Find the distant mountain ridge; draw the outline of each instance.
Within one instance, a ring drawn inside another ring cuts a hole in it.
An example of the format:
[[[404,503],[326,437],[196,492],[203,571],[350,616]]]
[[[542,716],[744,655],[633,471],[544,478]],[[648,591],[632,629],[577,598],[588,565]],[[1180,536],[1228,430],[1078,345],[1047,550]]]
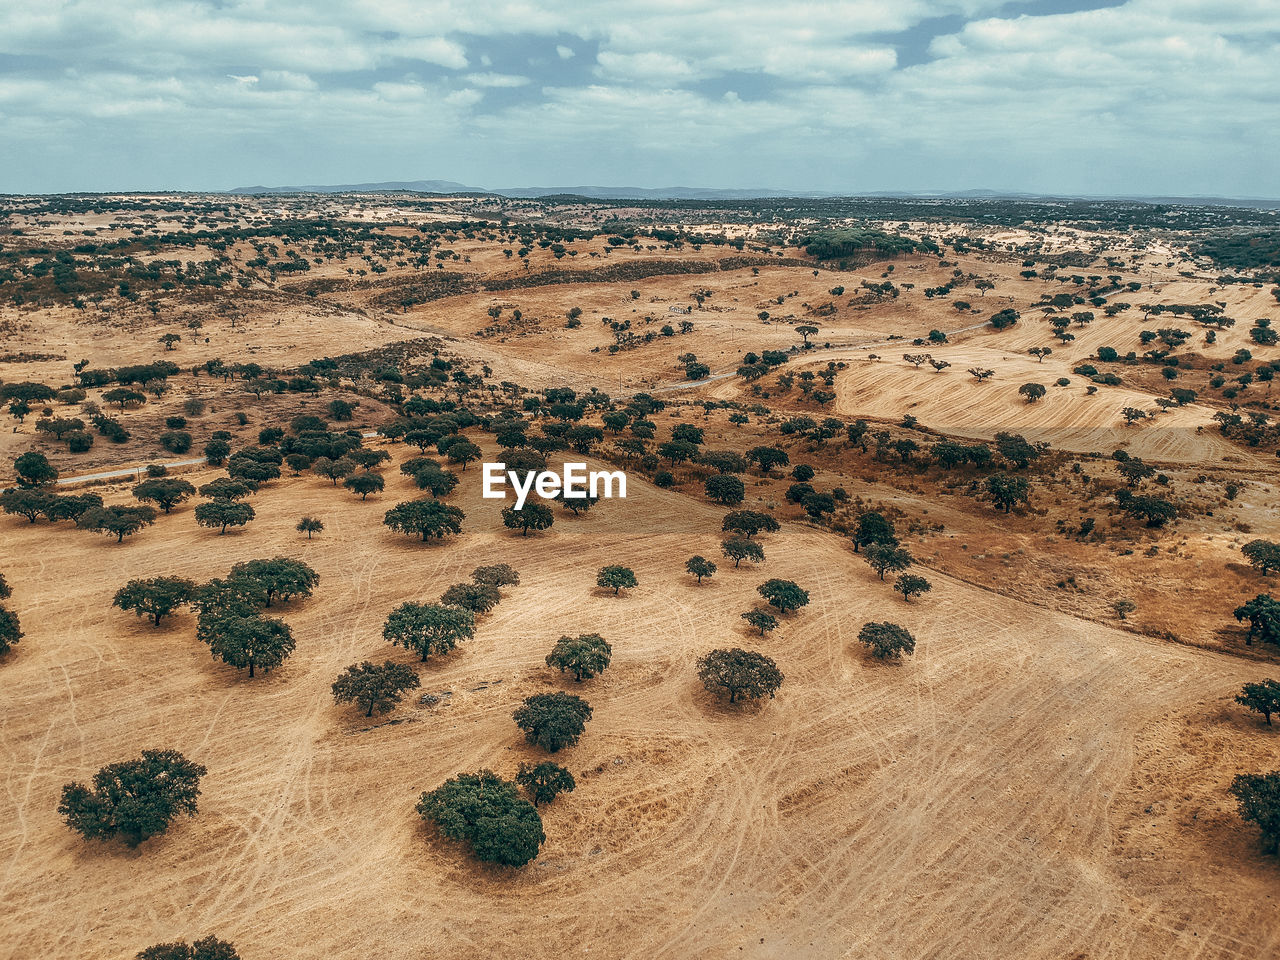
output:
[[[231,194],[254,195],[326,194],[396,192],[448,195],[494,195],[517,199],[528,199],[556,196],[570,196],[603,200],[742,200],[794,197],[804,199],[824,198],[891,197],[926,200],[1002,199],[1028,201],[1122,201],[1191,206],[1200,205],[1218,205],[1280,210],[1280,199],[1209,196],[1172,197],[1168,196],[1041,194],[1029,192],[976,189],[945,191],[869,191],[863,192],[813,191],[737,188],[705,188],[674,186],[658,188],[614,187],[591,185],[544,187],[511,187],[491,189],[448,180],[406,180],[326,185],[242,186],[226,191]]]

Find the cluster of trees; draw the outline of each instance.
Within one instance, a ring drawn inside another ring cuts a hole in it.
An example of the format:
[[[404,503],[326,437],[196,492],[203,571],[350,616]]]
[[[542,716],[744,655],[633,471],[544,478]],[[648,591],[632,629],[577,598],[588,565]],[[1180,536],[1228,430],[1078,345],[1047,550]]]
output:
[[[26,517],[33,524],[42,517],[52,522],[71,521],[79,528],[114,536],[119,543],[156,521],[157,513],[155,509],[147,505],[105,504],[101,496],[94,493],[59,495],[49,486],[58,475],[51,466],[47,472],[37,466],[35,458],[45,462],[42,454],[28,454],[19,457],[15,463],[20,485],[0,492],[0,510],[7,514]]]
[[[282,620],[265,616],[262,612],[276,603],[286,603],[295,597],[310,596],[320,576],[304,562],[284,557],[236,563],[225,578],[213,580],[198,589],[188,601],[197,611],[197,638],[209,645],[213,657],[239,669],[248,668],[250,679],[258,668],[267,671],[279,666],[291,655],[296,646],[290,627]]]

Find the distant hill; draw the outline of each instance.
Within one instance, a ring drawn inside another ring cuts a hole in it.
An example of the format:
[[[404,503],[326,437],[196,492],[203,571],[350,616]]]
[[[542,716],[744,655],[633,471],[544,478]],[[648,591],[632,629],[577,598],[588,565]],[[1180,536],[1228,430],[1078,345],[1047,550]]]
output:
[[[444,194],[465,193],[482,193],[486,191],[448,180],[412,180],[330,185],[270,186],[259,186],[236,187],[227,192],[234,194],[289,194],[314,193],[416,192]]]
[[[704,188],[678,186],[647,188],[625,186],[611,187],[595,185],[487,188],[445,180],[394,181],[322,185],[248,186],[232,188],[230,194],[328,194],[390,192],[490,195],[524,199],[560,196],[569,196],[603,200],[745,200],[767,198],[805,198],[862,197],[947,200],[1090,201],[1122,201],[1180,206],[1230,206],[1260,209],[1280,209],[1280,200],[1263,198],[1137,196],[1133,195],[1085,195],[1045,194],[987,189],[940,191],[877,191],[855,192]]]

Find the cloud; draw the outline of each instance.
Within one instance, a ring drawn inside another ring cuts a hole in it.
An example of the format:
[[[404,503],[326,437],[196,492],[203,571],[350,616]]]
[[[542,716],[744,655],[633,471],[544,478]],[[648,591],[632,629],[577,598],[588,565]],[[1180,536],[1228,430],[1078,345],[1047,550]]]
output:
[[[46,0],[39,4],[0,4],[0,52],[15,58],[0,76],[0,191],[136,186],[285,182],[436,176],[494,184],[581,181],[871,189],[990,186],[1022,189],[1280,195],[1274,104],[1280,101],[1280,6],[1272,0],[1135,0],[1105,9],[1053,14],[1059,0],[1012,5],[1003,0],[736,0],[598,0],[590,5],[566,0],[271,0]]]
[[[473,86],[496,88],[510,88],[526,86],[530,83],[530,79],[525,76],[491,73],[469,74],[465,77],[466,82]]]

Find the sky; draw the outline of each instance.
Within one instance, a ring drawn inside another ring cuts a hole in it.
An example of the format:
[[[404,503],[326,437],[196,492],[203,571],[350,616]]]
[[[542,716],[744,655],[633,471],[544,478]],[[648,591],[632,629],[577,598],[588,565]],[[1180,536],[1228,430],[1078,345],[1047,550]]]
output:
[[[602,186],[752,188],[845,193],[985,189],[1071,195],[1280,196],[1280,0],[414,0],[10,0],[0,4],[0,193],[141,190],[218,190],[240,186],[444,179],[479,187]]]

